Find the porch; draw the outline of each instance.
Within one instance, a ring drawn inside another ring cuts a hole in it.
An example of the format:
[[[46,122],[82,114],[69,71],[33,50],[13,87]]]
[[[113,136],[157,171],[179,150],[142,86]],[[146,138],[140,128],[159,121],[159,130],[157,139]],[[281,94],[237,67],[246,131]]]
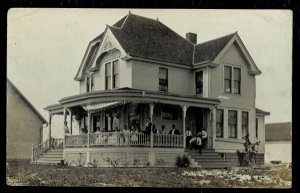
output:
[[[102,161],[105,152],[116,159],[125,159],[129,165],[133,164],[131,156],[142,156],[149,160],[143,164],[151,166],[156,166],[161,157],[161,153],[168,155],[169,159],[175,161],[177,156],[183,154],[186,146],[186,128],[189,128],[194,134],[200,131],[202,127],[206,127],[208,132],[208,139],[207,148],[213,149],[213,145],[215,128],[215,108],[219,101],[215,99],[210,99],[198,97],[172,95],[168,93],[161,93],[128,89],[117,90],[86,93],[62,99],[59,104],[46,107],[45,109],[49,111],[49,135],[51,138],[51,120],[54,115],[62,115],[67,123],[70,132],[64,135],[62,144],[63,152],[63,159],[71,164],[80,161],[84,156],[85,164]],[[150,118],[152,124],[151,133],[146,133],[145,128],[146,118]],[[173,135],[169,132],[173,126],[180,132],[176,135]],[[96,152],[100,155],[94,155],[95,159],[91,158],[91,152]],[[74,121],[78,127],[77,132],[73,125]],[[166,127],[165,132],[162,132],[162,127]],[[152,132],[156,129],[159,132]],[[48,142],[50,147],[50,139]]]

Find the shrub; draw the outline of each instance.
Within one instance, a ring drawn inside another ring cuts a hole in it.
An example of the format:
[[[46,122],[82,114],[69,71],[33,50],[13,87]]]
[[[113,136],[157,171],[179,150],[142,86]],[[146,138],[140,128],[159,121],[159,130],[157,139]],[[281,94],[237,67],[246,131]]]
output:
[[[181,155],[177,156],[176,165],[179,167],[189,167],[190,163],[190,161],[189,157],[185,155],[181,156],[179,156]]]

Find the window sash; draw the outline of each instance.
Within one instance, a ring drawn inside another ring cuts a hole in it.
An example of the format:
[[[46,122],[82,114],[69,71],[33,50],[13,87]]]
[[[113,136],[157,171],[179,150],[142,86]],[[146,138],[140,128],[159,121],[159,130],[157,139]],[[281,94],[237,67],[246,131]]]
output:
[[[159,68],[159,91],[162,91],[167,92],[168,90],[168,69],[163,68]]]
[[[118,88],[119,79],[119,75],[117,74],[113,76],[113,88]]]
[[[106,63],[105,66],[105,77],[107,77],[111,76],[111,63],[109,62],[110,63]]]
[[[117,64],[119,64],[118,60],[114,61],[113,62],[113,74],[115,75],[119,73],[119,65]]]
[[[236,94],[240,94],[240,81],[235,80],[234,83],[234,93]]]
[[[231,138],[237,138],[237,111],[229,110],[228,113],[228,137]]]
[[[234,80],[239,81],[241,80],[241,69],[239,68],[234,68]]]
[[[198,71],[200,72],[196,72],[195,75],[196,93],[196,94],[200,94],[203,93],[203,71]]]
[[[168,79],[168,69],[164,68],[159,68],[159,79]]]
[[[217,109],[217,118],[216,125],[217,123],[216,132],[216,137],[223,137],[223,131],[224,129],[223,124],[224,124],[223,120],[224,114],[222,113],[224,113],[223,109]]]
[[[86,92],[89,92],[90,78],[88,76],[86,79]]]

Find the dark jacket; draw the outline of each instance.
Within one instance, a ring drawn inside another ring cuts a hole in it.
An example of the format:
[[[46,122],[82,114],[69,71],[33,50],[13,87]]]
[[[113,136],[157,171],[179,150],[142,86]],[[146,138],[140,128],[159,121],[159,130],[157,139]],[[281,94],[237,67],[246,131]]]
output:
[[[179,135],[180,134],[178,130],[176,128],[174,132],[175,135]],[[172,134],[173,129],[168,133],[171,134]]]

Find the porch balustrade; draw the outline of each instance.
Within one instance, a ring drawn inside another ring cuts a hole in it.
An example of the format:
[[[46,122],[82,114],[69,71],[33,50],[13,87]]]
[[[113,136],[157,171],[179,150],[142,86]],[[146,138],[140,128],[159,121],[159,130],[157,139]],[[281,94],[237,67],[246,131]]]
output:
[[[49,139],[48,139],[42,143],[36,146],[32,146],[32,154],[31,161],[34,161],[38,159],[41,155],[45,153],[51,149],[58,149],[63,148],[63,139],[59,138],[51,138],[50,143],[49,145]]]
[[[150,134],[138,133],[132,133],[110,132],[101,132],[97,133],[89,133],[89,147],[106,146],[129,146],[150,147],[151,145]],[[183,147],[183,135],[161,135],[153,134],[153,147]],[[88,147],[88,134],[83,134],[79,135],[71,135],[65,136],[65,147],[69,148],[74,147]]]

